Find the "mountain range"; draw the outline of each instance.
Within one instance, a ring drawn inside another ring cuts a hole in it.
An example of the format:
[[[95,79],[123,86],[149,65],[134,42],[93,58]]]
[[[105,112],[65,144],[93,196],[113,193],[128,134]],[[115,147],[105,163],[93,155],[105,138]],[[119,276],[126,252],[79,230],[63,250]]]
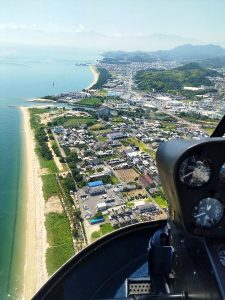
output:
[[[162,50],[150,52],[137,51],[133,52],[117,51],[112,51],[103,53],[104,59],[109,62],[113,62],[115,60],[122,62],[120,63],[133,62],[150,62],[158,59],[167,60],[176,60],[195,61],[214,60],[220,59],[220,61],[225,63],[225,49],[220,46],[211,44],[207,45],[198,45],[186,44],[174,48],[170,50]]]

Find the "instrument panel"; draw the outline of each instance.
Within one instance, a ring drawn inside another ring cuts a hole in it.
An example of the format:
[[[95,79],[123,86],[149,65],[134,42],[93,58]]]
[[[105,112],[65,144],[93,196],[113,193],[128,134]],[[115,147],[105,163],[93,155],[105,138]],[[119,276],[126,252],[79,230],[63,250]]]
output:
[[[202,199],[195,205],[193,209],[192,216],[193,222],[196,226],[197,227],[205,229],[209,229],[214,227],[218,224],[219,224],[222,219],[224,216],[224,207],[220,201],[215,198],[209,197]]]
[[[202,236],[208,236],[225,235],[225,144],[223,141],[223,147],[220,148],[213,143],[208,143],[208,148],[200,146],[200,148],[196,147],[196,151],[191,150],[189,155],[184,155],[183,159],[181,159],[176,170],[177,175],[177,183],[184,221],[186,226],[191,233]],[[223,227],[224,232],[221,231]]]
[[[200,187],[202,186],[210,180],[212,172],[212,170],[208,161],[195,155],[194,155],[185,159],[181,164],[179,170],[179,175],[180,181],[190,187]]]

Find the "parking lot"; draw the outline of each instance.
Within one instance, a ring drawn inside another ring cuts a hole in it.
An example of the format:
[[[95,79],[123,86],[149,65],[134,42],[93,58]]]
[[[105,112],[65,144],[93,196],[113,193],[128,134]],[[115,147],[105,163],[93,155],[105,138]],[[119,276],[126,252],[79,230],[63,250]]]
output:
[[[105,193],[101,194],[102,195],[91,196],[88,192],[87,188],[82,188],[84,189],[81,189],[77,192],[78,200],[80,204],[80,208],[82,213],[83,218],[86,219],[93,217],[96,213],[97,211],[96,206],[97,208],[97,204],[101,203],[110,199],[114,199],[115,200],[110,203],[108,203],[109,207],[122,204],[122,202],[123,202],[118,194],[115,190],[115,188],[111,188],[105,189]]]

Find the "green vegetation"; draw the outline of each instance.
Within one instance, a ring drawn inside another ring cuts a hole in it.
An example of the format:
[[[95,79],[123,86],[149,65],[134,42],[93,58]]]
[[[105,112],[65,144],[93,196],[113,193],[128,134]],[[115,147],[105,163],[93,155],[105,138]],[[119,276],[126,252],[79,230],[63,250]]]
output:
[[[131,208],[135,206],[135,203],[133,201],[129,201],[127,202],[126,203],[126,207]]]
[[[93,217],[93,219],[103,218],[103,216],[102,212],[97,212]]]
[[[76,190],[75,185],[73,178],[70,173],[64,178],[60,178],[60,180],[64,188],[65,192],[67,192],[69,194],[71,190],[75,191]]]
[[[105,156],[103,157],[102,158],[103,161],[110,161],[111,160],[120,158],[119,154],[115,153],[114,154]]]
[[[91,236],[91,237],[93,241],[101,237],[101,232],[99,231],[94,231]]]
[[[106,142],[108,139],[105,137],[101,136],[97,136],[96,139],[101,142]]]
[[[207,134],[210,135],[213,133],[214,129],[212,128],[204,128],[204,132],[205,130]]]
[[[135,79],[139,89],[141,90],[150,91],[154,90],[159,92],[182,91],[184,86],[190,86],[197,87],[203,85],[212,86],[212,82],[206,77],[210,76],[214,76],[218,74],[217,72],[201,67],[195,63],[191,63],[181,67],[175,68],[171,70],[156,70],[154,69],[142,71],[137,72]]]
[[[168,204],[165,198],[164,199],[161,195],[157,195],[159,196],[154,197],[155,202],[162,208],[167,208],[168,206]]]
[[[151,157],[155,158],[155,154],[154,150],[150,149],[146,144],[134,137],[129,137],[129,138],[121,140],[121,143],[126,146],[131,145],[131,146],[134,145],[140,148],[141,151],[148,153]]]
[[[89,127],[89,129],[93,131],[104,130],[105,129],[105,125],[104,124],[99,122],[100,123],[97,123]]]
[[[39,161],[41,166],[44,170],[45,172],[46,170],[46,173],[50,174],[58,172],[58,169],[53,159],[51,160],[47,160],[40,156],[38,152],[36,152],[38,156]]]
[[[203,121],[210,123],[217,123],[218,121],[217,119],[213,119],[196,112],[188,113],[182,112],[178,114],[178,116],[190,122],[197,123],[201,123]]]
[[[167,122],[161,122],[162,127],[161,128],[165,130],[171,131],[172,130],[176,130],[177,128],[176,124]]]
[[[149,197],[146,199],[145,200],[146,202],[151,203],[152,201],[153,200]]]
[[[106,224],[101,224],[100,226],[100,230],[98,231],[94,231],[91,236],[92,240],[94,240],[101,237],[102,236],[106,234],[114,231],[115,230],[112,226],[111,223],[104,223]]]
[[[54,152],[57,157],[61,157],[61,154],[58,146],[56,142],[57,141],[52,141],[51,145]]]
[[[53,159],[52,153],[48,146],[47,141],[48,143],[48,138],[43,127],[37,127],[35,131],[35,138],[37,142],[36,149],[36,150],[40,155],[42,157],[47,160],[49,160]]]
[[[97,91],[96,94],[98,96],[107,96],[108,92],[108,91],[104,89],[101,89]]]
[[[46,263],[48,275],[52,274],[63,264],[73,255],[75,254],[73,247],[72,238],[67,218],[65,214],[49,213],[46,217],[45,225],[47,230],[47,236],[49,247],[46,254]]]
[[[124,123],[128,122],[121,117],[120,116],[116,117],[111,118],[111,120],[110,121],[114,123]]]
[[[104,235],[113,231],[114,231],[113,227],[112,227],[111,223],[107,223],[100,225],[100,231],[102,235]]]
[[[48,175],[43,175],[42,178],[43,188],[42,186],[43,194],[45,201],[47,201],[50,197],[55,196],[61,196],[60,191],[56,178],[55,174],[46,174]]]
[[[111,78],[111,74],[104,68],[98,68],[99,76],[97,83],[92,86],[91,88],[94,89],[102,89],[103,85]]]
[[[57,101],[59,100],[59,97],[58,96],[48,95],[47,96],[41,97],[43,99]]]
[[[104,102],[104,99],[100,97],[89,97],[85,98],[76,103],[77,105],[88,106],[92,107],[96,107],[96,108],[101,106]]]
[[[31,128],[33,129],[35,137],[36,142],[36,146],[35,150],[38,156],[40,163],[41,167],[48,170],[49,173],[54,173],[58,171],[58,169],[53,159],[52,153],[48,146],[47,141],[48,143],[48,138],[44,127],[41,125],[40,120],[40,116],[38,116],[42,113],[49,112],[49,109],[29,108],[30,114],[30,120]]]
[[[102,180],[104,184],[113,184],[111,185],[119,183],[119,181],[117,177],[115,176],[111,176],[107,175],[109,176],[104,176],[102,179]]]
[[[52,121],[52,126],[57,126],[61,125],[65,127],[78,127],[82,125],[92,126],[93,125],[96,123],[96,119],[93,117],[78,117],[68,116],[70,117],[62,116],[64,117],[59,117]]]

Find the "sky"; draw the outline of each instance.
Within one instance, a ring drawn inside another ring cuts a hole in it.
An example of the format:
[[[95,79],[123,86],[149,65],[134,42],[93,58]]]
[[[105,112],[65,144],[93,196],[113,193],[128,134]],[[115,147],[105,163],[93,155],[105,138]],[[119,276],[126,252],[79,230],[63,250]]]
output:
[[[213,43],[225,47],[225,0],[1,0],[0,19],[0,44],[24,44],[86,48],[104,50],[147,50],[168,49],[178,45],[190,43],[195,44],[200,44]]]

